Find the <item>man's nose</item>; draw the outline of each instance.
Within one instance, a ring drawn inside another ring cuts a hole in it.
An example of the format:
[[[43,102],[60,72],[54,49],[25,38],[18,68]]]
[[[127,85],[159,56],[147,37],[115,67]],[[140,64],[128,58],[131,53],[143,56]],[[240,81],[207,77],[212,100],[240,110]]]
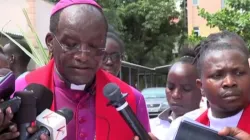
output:
[[[111,65],[113,64],[113,62],[110,57],[108,57],[106,63],[106,64]]]
[[[78,61],[84,62],[88,60],[89,58],[89,54],[87,53],[90,53],[86,50],[87,51],[84,50],[82,50],[78,52],[74,55],[74,58]]]
[[[235,79],[232,75],[228,74],[224,79],[223,82],[223,86],[224,88],[228,88],[236,86],[237,84]]]
[[[180,94],[180,90],[177,88],[175,88],[172,93],[172,98],[176,99],[180,99],[182,95]]]

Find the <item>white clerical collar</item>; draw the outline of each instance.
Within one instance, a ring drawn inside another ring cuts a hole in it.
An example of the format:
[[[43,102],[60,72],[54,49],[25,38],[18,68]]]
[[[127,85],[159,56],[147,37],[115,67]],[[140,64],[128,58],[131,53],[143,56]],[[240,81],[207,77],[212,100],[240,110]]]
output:
[[[86,86],[86,84],[84,85],[80,85],[70,84],[70,89],[75,90],[84,91],[84,90]]]
[[[86,86],[86,84],[80,85],[78,85],[71,83],[62,76],[57,69],[55,65],[55,70],[57,75],[58,75],[60,79],[64,81],[67,86],[72,90],[84,91]]]

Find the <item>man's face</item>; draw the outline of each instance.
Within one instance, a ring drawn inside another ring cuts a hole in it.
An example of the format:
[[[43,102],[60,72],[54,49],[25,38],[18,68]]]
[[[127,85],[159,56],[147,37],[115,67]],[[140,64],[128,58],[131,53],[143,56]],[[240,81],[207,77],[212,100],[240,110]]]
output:
[[[100,12],[96,10],[89,10],[85,7],[80,7],[85,5],[73,5],[63,10],[60,16],[57,32],[54,37],[51,33],[47,35],[47,44],[51,49],[55,60],[56,66],[61,75],[65,78],[70,82],[78,85],[81,84],[87,84],[92,81],[96,73],[100,66],[102,59],[102,54],[96,55],[95,52],[101,48],[104,50],[105,46],[106,38],[107,26],[105,21]],[[65,51],[65,49],[62,49],[62,46],[66,46],[71,49],[79,46],[76,51]]]
[[[107,71],[116,76],[119,74],[121,67],[121,58],[122,54],[121,53],[121,47],[118,42],[117,43],[114,39],[110,38],[107,38],[106,44],[105,53],[103,60],[103,66],[102,64],[103,69]]]
[[[212,110],[214,115],[218,117],[223,117],[234,114],[241,110],[249,104],[250,93],[250,71],[247,59],[243,54],[243,53],[238,50],[231,49],[229,50],[222,50],[210,51],[205,57],[202,66],[201,71],[201,80],[196,82],[200,83],[202,89],[203,89],[206,96],[209,101]]]
[[[13,64],[14,60],[13,62],[14,56],[14,55],[10,53],[11,51],[10,52],[11,47],[9,42],[8,44],[6,44],[3,48],[4,56],[5,54],[7,61],[8,65],[12,70],[13,68]]]

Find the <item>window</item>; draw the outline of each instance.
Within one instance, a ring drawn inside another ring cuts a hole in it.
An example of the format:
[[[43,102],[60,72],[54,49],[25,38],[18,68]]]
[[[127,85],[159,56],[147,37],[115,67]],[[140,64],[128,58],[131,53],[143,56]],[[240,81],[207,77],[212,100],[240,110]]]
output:
[[[225,6],[225,0],[221,0],[221,8],[224,8]]]
[[[194,33],[196,36],[200,36],[200,34],[199,27],[193,27]]]
[[[193,5],[196,6],[198,5],[198,1],[200,0],[191,0],[193,1]]]

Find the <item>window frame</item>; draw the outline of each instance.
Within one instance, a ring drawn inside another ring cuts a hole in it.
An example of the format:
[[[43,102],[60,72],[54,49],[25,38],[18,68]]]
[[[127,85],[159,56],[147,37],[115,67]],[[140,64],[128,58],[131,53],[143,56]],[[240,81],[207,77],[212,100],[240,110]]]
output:
[[[193,7],[194,6],[198,6],[199,4],[199,0],[192,0]],[[194,1],[197,1],[197,3],[194,3]]]
[[[197,36],[200,36],[200,30],[198,26],[194,26],[196,27],[193,27],[193,30],[196,35],[197,32]]]

